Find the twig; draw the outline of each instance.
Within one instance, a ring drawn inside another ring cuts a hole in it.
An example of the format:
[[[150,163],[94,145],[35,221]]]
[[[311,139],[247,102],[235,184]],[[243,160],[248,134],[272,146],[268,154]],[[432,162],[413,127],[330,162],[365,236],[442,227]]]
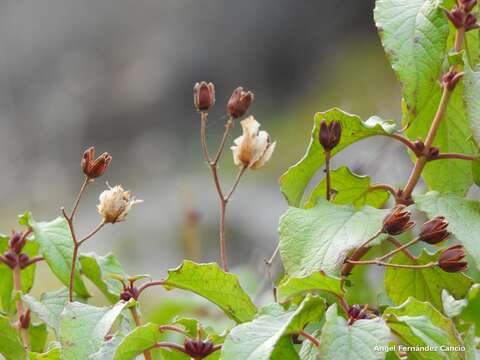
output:
[[[378,184],[374,184],[370,185],[368,189],[369,191],[376,190],[378,189],[387,191],[396,198],[397,196],[397,191],[391,186],[387,184],[379,183]]]
[[[228,193],[224,198],[225,202],[228,202],[236,189],[239,183],[241,178],[247,169],[246,165],[245,167],[244,165],[239,171],[230,191]]]
[[[164,280],[158,280],[156,281],[151,281],[141,285],[138,289],[138,295],[139,297],[141,293],[148,288],[154,286],[162,286],[166,284],[166,281]]]
[[[479,160],[480,158],[478,155],[469,155],[457,153],[441,153],[429,161],[432,161],[444,159],[457,159],[471,161]]]
[[[319,347],[320,345],[320,343],[315,337],[308,333],[302,330],[302,331],[299,332],[299,335],[303,336],[306,339],[312,343],[315,347]]]
[[[268,277],[270,282],[272,286],[272,290],[273,296],[275,302],[278,302],[277,295],[277,290],[273,280],[272,272],[271,271],[272,264],[279,251],[279,247],[280,245],[278,244],[275,249],[272,255],[268,259],[266,258],[264,259]]]
[[[29,338],[28,329],[24,328],[21,323],[20,319],[24,316],[24,312],[23,303],[20,296],[17,294],[22,292],[21,279],[21,270],[18,264],[13,268],[13,279],[15,291],[17,292],[16,299],[16,303],[18,322],[18,326],[20,334],[24,348],[27,352],[30,351],[30,342]]]
[[[355,265],[376,265],[388,267],[403,268],[417,269],[426,268],[432,268],[438,265],[438,262],[432,262],[427,264],[419,265],[413,265],[397,264],[387,263],[374,259],[376,260],[355,261],[351,260],[347,260],[348,263],[351,263]]]
[[[223,152],[225,145],[226,141],[228,138],[230,132],[233,127],[233,118],[229,115],[227,122],[225,126],[225,130],[221,141],[216,154],[213,160],[212,159],[212,164],[215,165],[217,164]]]
[[[416,238],[415,238],[409,242],[386,254],[382,256],[377,259],[378,261],[382,261],[387,259],[394,255],[395,254],[407,248],[420,241],[420,238],[418,237]]]
[[[396,140],[402,143],[408,147],[414,154],[418,156],[419,155],[418,152],[417,148],[415,146],[414,142],[411,141],[407,138],[397,133],[393,133],[391,134],[387,134],[383,135],[386,136]],[[406,130],[410,126],[410,122],[405,128],[401,130],[402,132]]]
[[[331,178],[330,169],[331,155],[331,151],[326,149],[325,154],[325,163],[326,183],[326,200],[330,202],[331,196]]]
[[[387,240],[391,242],[393,244],[398,248],[402,247],[402,244],[397,240],[394,237],[390,236]],[[414,260],[416,259],[414,255],[406,248],[401,249],[403,250],[401,251],[405,253],[406,257],[407,255],[410,259]]]
[[[78,241],[78,246],[79,246],[96,234],[99,230],[101,230],[106,223],[104,222],[106,221],[102,219],[102,220],[89,234],[85,236],[82,240]]]

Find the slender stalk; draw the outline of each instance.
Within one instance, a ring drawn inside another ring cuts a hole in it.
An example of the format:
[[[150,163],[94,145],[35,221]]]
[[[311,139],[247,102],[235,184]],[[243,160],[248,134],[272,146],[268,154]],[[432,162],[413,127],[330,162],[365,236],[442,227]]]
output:
[[[225,202],[228,202],[236,189],[239,183],[241,178],[244,174],[247,169],[246,165],[245,167],[244,165],[239,171],[233,185],[231,189],[225,197]]]
[[[469,155],[457,153],[442,153],[438,155],[438,156],[431,160],[432,161],[444,159],[457,159],[471,161],[479,160],[480,157],[477,155]]]
[[[393,237],[389,236],[387,240],[391,242],[393,244],[398,248],[402,247],[402,244],[397,240]],[[411,259],[414,260],[416,259],[414,255],[406,248],[402,249],[402,252]]]
[[[102,219],[102,220],[89,234],[85,236],[82,240],[78,241],[78,246],[79,246],[96,234],[99,231],[103,228],[106,223],[105,224],[105,220]]]
[[[415,238],[409,242],[382,256],[377,259],[378,261],[382,261],[387,259],[394,255],[395,254],[407,248],[420,241],[420,238],[418,237],[416,238]]]
[[[85,177],[84,181],[81,186],[80,190],[75,201],[70,217],[72,220],[75,215],[78,208],[79,203],[83,194],[84,194],[86,188],[90,181],[89,176]]]
[[[388,267],[402,268],[417,269],[432,268],[438,265],[438,263],[437,262],[433,262],[421,265],[412,265],[396,264],[381,262],[383,261],[374,260],[358,261],[348,260],[346,261],[355,265],[376,265]]]
[[[200,113],[201,119],[201,127],[200,131],[201,135],[201,142],[203,154],[205,160],[210,166],[211,162],[206,141],[206,125],[208,114],[207,112],[202,112]]]
[[[387,191],[396,198],[397,196],[397,191],[391,186],[387,184],[379,183],[377,184],[373,184],[369,186],[368,190],[371,191],[379,189]]]
[[[162,331],[173,331],[181,334],[186,336],[188,334],[184,330],[178,327],[171,325],[161,325],[160,327],[159,325],[159,330]]]
[[[30,351],[30,342],[28,333],[28,329],[23,328],[20,322],[21,317],[25,314],[22,300],[16,295],[16,305],[18,320],[19,318],[18,326],[20,334],[25,351]],[[20,266],[16,265],[13,270],[13,279],[15,291],[18,293],[22,293],[21,278],[21,271]]]
[[[398,141],[402,143],[408,147],[412,152],[418,156],[419,155],[414,143],[407,138],[397,133],[393,133],[391,134],[386,134],[385,136],[389,137]],[[404,131],[407,129],[405,128],[401,130]],[[409,125],[410,124],[406,125],[409,126]]]
[[[267,273],[269,282],[271,283],[273,296],[275,302],[278,302],[277,295],[277,290],[273,280],[272,269],[272,264],[279,251],[279,244],[278,244],[275,249],[272,255],[268,259],[266,258],[264,259]]]
[[[142,292],[148,288],[154,286],[162,286],[166,284],[166,281],[164,280],[159,280],[155,281],[151,281],[142,285],[138,288],[138,298]]]
[[[339,295],[336,295],[337,299],[338,299],[339,303],[346,314],[348,314],[349,310],[349,306],[346,300],[343,296]]]
[[[331,179],[330,168],[331,156],[331,152],[326,150],[325,153],[325,163],[326,183],[326,200],[330,202],[331,196]]]
[[[138,313],[136,307],[133,306],[129,308],[136,327],[140,327],[142,324]],[[143,352],[145,360],[152,360],[152,357],[150,349],[148,349]]]
[[[462,46],[465,39],[465,30],[462,26],[462,28],[457,29],[456,33],[455,40],[454,44],[455,52],[459,52],[462,50]]]
[[[320,345],[320,343],[315,337],[308,333],[302,330],[302,331],[299,332],[299,335],[303,336],[306,339],[312,343],[315,347],[319,347]]]
[[[225,234],[225,218],[226,206],[227,206],[226,202],[222,199],[221,201],[220,214],[219,234],[220,242],[220,249],[221,261],[224,272],[228,272],[229,267],[228,266],[228,262],[226,253]]]
[[[227,122],[225,126],[225,130],[223,136],[216,154],[212,162],[215,166],[217,164],[223,152],[225,145],[226,141],[228,138],[230,132],[233,127],[233,118],[229,115]]]

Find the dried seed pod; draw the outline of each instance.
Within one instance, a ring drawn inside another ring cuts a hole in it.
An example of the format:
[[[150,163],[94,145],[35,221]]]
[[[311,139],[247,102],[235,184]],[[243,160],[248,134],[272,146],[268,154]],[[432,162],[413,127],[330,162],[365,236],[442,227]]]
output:
[[[390,235],[398,235],[411,229],[415,224],[411,219],[411,213],[402,205],[397,205],[385,218],[383,221],[383,226],[382,231]]]
[[[466,255],[464,249],[462,245],[454,245],[444,250],[440,256],[439,261],[439,267],[443,270],[447,272],[462,272],[467,270],[468,266],[467,262],[462,260]]]
[[[97,178],[103,175],[107,169],[111,162],[112,158],[107,152],[104,153],[95,159],[95,148],[92,146],[85,151],[82,158],[81,163],[81,167],[85,175],[86,175],[91,179]]]
[[[26,237],[19,233],[14,231],[11,236],[9,240],[9,248],[15,252],[17,254],[19,254],[22,250],[26,243]]]
[[[448,223],[443,216],[438,216],[428,221],[422,225],[421,230],[419,236],[421,240],[430,244],[437,244],[444,240],[448,238],[450,234],[447,229]]]
[[[207,83],[203,81],[195,84],[193,89],[194,97],[194,105],[197,111],[206,111],[212,107],[215,103],[215,89],[213,83]]]
[[[27,254],[23,253],[22,252],[19,256],[18,254],[18,263],[21,269],[28,267],[30,259]]]
[[[130,210],[133,205],[143,202],[143,200],[137,200],[133,197],[131,197],[130,191],[125,191],[120,184],[114,187],[104,191],[99,198],[99,204],[97,207],[98,211],[102,216],[105,223],[114,223],[124,221]]]
[[[333,121],[328,124],[324,119],[320,124],[319,137],[319,141],[325,151],[330,151],[338,145],[340,141],[342,129],[340,121]]]
[[[208,340],[185,339],[184,345],[185,351],[188,355],[194,359],[202,359],[206,357],[215,351],[214,345],[212,341]]]
[[[231,117],[235,119],[243,116],[247,112],[251,105],[254,100],[254,94],[250,91],[246,91],[241,87],[239,87],[234,90],[227,104],[227,112]]]

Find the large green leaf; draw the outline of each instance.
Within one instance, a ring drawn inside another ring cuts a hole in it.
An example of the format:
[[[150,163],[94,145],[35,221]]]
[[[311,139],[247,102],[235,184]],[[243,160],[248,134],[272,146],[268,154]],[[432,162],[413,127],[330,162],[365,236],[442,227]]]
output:
[[[110,308],[101,308],[76,302],[68,303],[60,317],[60,339],[62,346],[62,360],[86,359],[99,350],[105,341],[105,336],[108,335],[115,322],[125,307],[129,306],[129,303],[121,301]]]
[[[321,272],[316,272],[306,277],[285,277],[279,284],[277,288],[278,302],[284,302],[295,296],[306,293],[312,293],[324,291],[329,292],[335,295],[343,295],[341,281],[339,278],[331,277]]]
[[[437,351],[424,352],[422,351],[409,353],[409,358],[416,359],[464,359],[463,351],[447,351],[441,350],[441,346],[446,346],[459,347],[463,345],[459,335],[452,320],[444,316],[429,303],[419,301],[413,298],[409,298],[405,303],[398,307],[387,308],[383,315],[392,331],[406,344],[412,346],[431,346],[437,349]]]
[[[148,323],[148,324],[143,325],[136,328],[123,339],[116,350],[114,358],[116,360],[130,360],[141,354],[143,351],[152,347],[163,338],[163,334],[159,330],[159,324]]]
[[[372,360],[383,359],[386,354],[375,348],[387,346],[390,336],[390,331],[385,322],[382,318],[358,320],[349,326],[345,319],[337,314],[337,308],[335,303],[329,307],[326,313],[326,321],[319,339],[320,345],[317,351],[318,354],[316,359],[328,360],[347,359]]]
[[[386,52],[401,83],[404,102],[404,125],[411,124],[406,133],[411,140],[425,139],[440,100],[442,90],[438,82],[442,69],[442,64],[446,56],[448,32],[448,20],[440,8],[438,0],[378,0],[375,12],[375,18]],[[439,147],[444,152],[453,152],[471,154],[475,149],[472,143],[467,141],[471,134],[469,123],[465,116],[463,105],[463,86],[460,82],[454,91],[433,145]],[[464,194],[472,184],[472,173],[469,163],[461,160],[451,159],[431,162],[425,168],[422,175],[429,189],[460,194]]]
[[[10,324],[9,318],[0,315],[0,354],[4,356],[8,360],[25,360],[27,355],[22,343],[18,335],[18,331]]]
[[[165,284],[165,288],[169,290],[175,288],[187,290],[197,294],[205,298],[215,304],[223,310],[227,316],[239,323],[248,321],[252,319],[256,312],[256,307],[240,285],[237,276],[223,271],[219,267],[217,263],[201,264],[197,264],[188,260],[184,260],[178,268],[169,270]]]
[[[67,222],[63,217],[59,217],[50,222],[43,222],[37,223],[30,214],[28,222],[32,228],[36,239],[40,246],[40,251],[52,271],[64,285],[68,286],[70,276],[73,253],[73,240]],[[88,297],[89,295],[84,283],[80,274],[80,264],[78,263],[76,267],[74,289],[77,294],[83,297]]]
[[[277,304],[272,304],[261,309],[255,319],[248,323],[242,324],[234,328],[228,335],[222,348],[221,360],[259,360],[280,359],[284,360],[299,359],[298,355],[294,349],[289,336],[302,330],[307,323],[320,321],[325,309],[325,301],[321,298],[317,297],[307,296],[303,302],[296,308],[287,311]],[[281,354],[281,357],[275,357],[274,354]]]
[[[465,248],[475,261],[475,265],[480,269],[480,244],[475,234],[480,234],[480,201],[472,200],[450,194],[448,195],[441,195],[436,192],[431,192],[425,195],[418,195],[414,197],[417,207],[422,211],[426,212],[431,219],[435,216],[444,216],[449,224],[448,230],[454,235],[456,239],[462,243]]]
[[[118,281],[113,279],[108,275],[119,275],[124,278],[128,277],[115,255],[110,253],[104,256],[100,256],[94,253],[80,255],[79,260],[82,267],[82,273],[94,283],[109,300],[110,302],[114,303],[119,300],[119,296],[123,289],[122,284]]]
[[[15,311],[15,306],[13,290],[13,274],[11,268],[0,262],[0,279],[1,283],[0,290],[0,304],[4,312],[11,313]],[[34,264],[21,271],[21,278],[22,292],[27,293],[30,291],[33,285],[34,281],[36,265]],[[31,258],[38,254],[38,243],[32,239],[28,239],[23,249],[23,253],[27,254]],[[7,250],[9,237],[4,235],[0,235],[0,254],[4,253]]]
[[[42,323],[35,324],[31,323],[30,324],[28,331],[31,348],[31,351],[40,353],[44,351],[44,350],[48,335],[48,332],[46,324]]]
[[[318,137],[320,124],[323,119],[328,123],[335,120],[340,121],[342,125],[342,134],[340,142],[337,147],[332,150],[332,154],[335,154],[352,144],[362,139],[377,135],[387,135],[392,133],[395,128],[395,123],[388,121],[383,121],[377,117],[373,117],[364,122],[357,116],[345,112],[339,109],[335,108],[324,112],[320,112],[315,115],[313,128],[310,143],[304,157],[296,164],[289,168],[287,172],[280,177],[280,187],[290,206],[299,206],[305,190],[313,176],[325,164],[325,157],[323,149],[319,143]]]
[[[331,172],[331,183],[332,188],[335,192],[333,203],[342,205],[353,204],[357,209],[367,205],[378,208],[381,208],[389,198],[389,192],[383,189],[371,188],[371,184],[370,177],[366,176],[360,176],[351,172],[347,167],[341,167]],[[306,209],[312,207],[317,203],[317,198],[324,198],[326,195],[326,179],[323,179],[314,189],[305,205]]]
[[[471,279],[462,273],[449,273],[444,271],[438,267],[422,269],[412,269],[388,267],[386,271],[384,280],[386,292],[395,305],[399,305],[410,297],[414,297],[419,300],[424,301],[428,301],[434,306],[441,311],[443,308],[442,295],[442,290],[445,289],[450,293],[457,298],[465,297],[473,282]],[[432,262],[437,262],[440,255],[440,251],[435,254],[431,254],[424,250],[416,260],[411,259],[402,252],[393,257],[391,262],[396,264],[413,265],[420,265]]]
[[[289,208],[280,221],[280,252],[286,272],[290,276],[302,277],[307,276],[315,272],[322,271],[330,275],[337,274],[348,253],[368,239],[381,229],[383,220],[388,210],[381,210],[366,206],[358,211],[350,205],[337,205],[330,203],[323,199],[319,199],[316,206],[309,209]]]

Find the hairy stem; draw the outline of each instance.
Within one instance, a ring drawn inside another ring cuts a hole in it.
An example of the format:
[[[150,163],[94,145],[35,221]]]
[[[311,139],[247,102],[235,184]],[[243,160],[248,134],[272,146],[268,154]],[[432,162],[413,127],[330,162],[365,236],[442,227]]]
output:
[[[129,308],[133,319],[135,323],[136,327],[140,327],[142,324],[139,315],[135,306],[133,306]],[[152,358],[151,352],[150,349],[148,349],[143,352],[145,360],[151,360]]]
[[[16,294],[16,302],[17,316],[19,321],[18,326],[23,345],[26,351],[30,351],[30,342],[28,333],[28,329],[23,328],[20,322],[21,317],[25,314],[22,299]],[[20,266],[16,265],[13,270],[13,279],[15,291],[18,293],[22,293],[21,278],[21,271]]]

